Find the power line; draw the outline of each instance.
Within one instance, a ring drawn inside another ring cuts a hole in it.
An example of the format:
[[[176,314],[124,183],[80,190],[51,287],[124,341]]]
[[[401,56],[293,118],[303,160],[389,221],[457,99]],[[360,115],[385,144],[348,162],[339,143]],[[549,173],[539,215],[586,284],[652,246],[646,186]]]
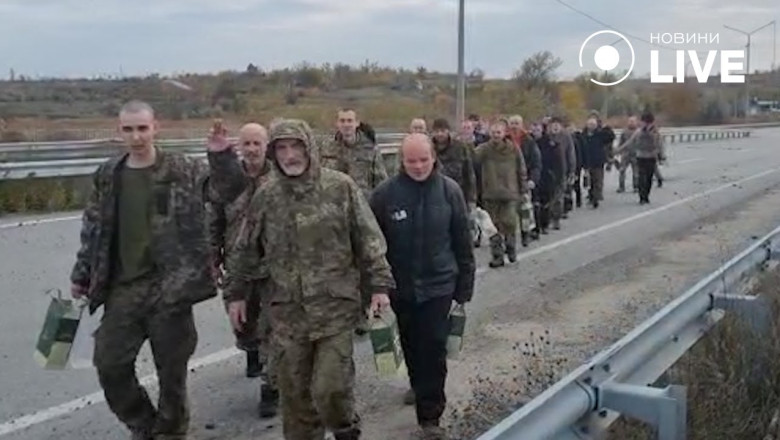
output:
[[[650,41],[634,35],[621,31],[610,25],[585,12],[574,7],[568,4],[562,0],[556,0],[557,2],[571,10],[590,19],[595,22],[607,28],[615,31],[632,38],[633,39],[644,42],[650,45],[669,50],[675,51],[678,50],[671,47],[658,44],[654,43]]]

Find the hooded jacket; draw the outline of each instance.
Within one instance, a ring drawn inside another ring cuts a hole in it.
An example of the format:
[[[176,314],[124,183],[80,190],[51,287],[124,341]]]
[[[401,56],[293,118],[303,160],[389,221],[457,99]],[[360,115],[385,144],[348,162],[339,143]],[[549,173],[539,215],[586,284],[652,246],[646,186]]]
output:
[[[339,171],[351,177],[363,192],[368,200],[372,190],[388,177],[383,157],[379,148],[367,133],[362,130],[357,130],[355,144],[347,144],[339,132],[332,141],[323,145],[321,163],[323,167]]]
[[[225,297],[228,301],[244,299],[248,286],[257,272],[269,274],[268,291],[260,292],[269,307],[269,315],[275,334],[283,338],[306,337],[313,340],[352,330],[356,327],[360,315],[369,302],[371,293],[388,293],[395,285],[386,256],[386,242],[369,206],[355,182],[342,172],[321,167],[318,148],[308,124],[300,120],[285,120],[274,126],[270,133],[269,154],[276,171],[273,177],[255,192],[247,215],[246,226],[239,235],[236,250],[227,260],[231,268],[226,277]],[[281,139],[296,139],[304,144],[309,161],[308,169],[300,176],[292,177],[285,175],[276,158],[275,144]],[[361,296],[361,285],[367,286],[366,298]],[[258,271],[257,265],[265,266],[266,270]]]

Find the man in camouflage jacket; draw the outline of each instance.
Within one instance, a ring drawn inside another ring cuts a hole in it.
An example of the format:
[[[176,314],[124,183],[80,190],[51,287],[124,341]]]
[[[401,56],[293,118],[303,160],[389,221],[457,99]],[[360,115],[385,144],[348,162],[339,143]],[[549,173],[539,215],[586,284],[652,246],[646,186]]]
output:
[[[211,251],[216,277],[220,276],[227,256],[232,253],[255,190],[270,179],[272,166],[265,158],[268,140],[267,130],[260,124],[251,123],[243,126],[239,131],[237,147],[241,154],[241,160],[237,157],[236,152],[223,133],[211,133],[208,157],[213,175],[222,177],[222,182],[231,182],[231,187],[221,189],[209,179],[204,189],[206,202]],[[265,308],[261,307],[260,293],[267,288],[267,277],[253,283],[247,296],[247,318],[241,329],[234,331],[238,348],[245,351],[247,355],[246,376],[251,377],[262,376],[263,362],[267,366],[261,387],[261,399],[258,410],[262,418],[273,417],[276,413],[278,398],[276,383],[274,355],[276,351],[269,346],[270,329]]]
[[[436,119],[433,123],[432,139],[436,154],[436,160],[441,166],[440,170],[443,174],[457,182],[461,189],[470,211],[476,207],[476,180],[472,158],[472,148],[452,137],[449,124],[446,119]]]
[[[120,131],[128,151],[103,163],[95,173],[90,198],[84,211],[80,236],[81,244],[71,276],[72,294],[77,298],[87,296],[91,313],[104,305],[104,316],[95,335],[94,364],[109,407],[131,431],[134,439],[186,439],[189,421],[186,384],[188,361],[196,348],[197,336],[193,315],[193,305],[217,295],[209,269],[209,250],[205,227],[201,187],[206,167],[184,155],[163,151],[153,145],[157,125],[152,108],[147,104],[133,100],[120,110]],[[150,341],[159,379],[159,400],[156,409],[137,380],[134,363],[138,352],[147,337]]]
[[[354,369],[352,336],[367,303],[372,313],[389,306],[388,292],[395,286],[386,256],[386,243],[368,203],[353,180],[343,173],[320,166],[319,152],[308,124],[300,120],[288,120],[277,123],[270,132],[269,156],[276,169],[274,177],[256,191],[251,203],[246,227],[239,236],[236,252],[229,256],[225,295],[230,303],[231,320],[236,327],[245,318],[247,285],[257,277],[259,267],[270,276],[268,290],[261,293],[267,306],[273,337],[279,348],[278,383],[281,394],[284,437],[288,440],[322,439],[326,428],[334,433],[336,440],[360,439],[360,425],[354,402]]]

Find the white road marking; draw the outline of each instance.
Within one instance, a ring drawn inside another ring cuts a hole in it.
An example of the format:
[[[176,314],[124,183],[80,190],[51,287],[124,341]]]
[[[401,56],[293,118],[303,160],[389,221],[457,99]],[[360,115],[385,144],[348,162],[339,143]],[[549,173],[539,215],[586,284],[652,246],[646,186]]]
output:
[[[80,220],[83,216],[79,215],[77,216],[70,216],[42,219],[25,220],[23,221],[8,223],[4,223],[0,224],[0,229],[6,229],[29,226],[32,226],[40,224],[54,223],[58,222]]]
[[[751,176],[727,183],[719,186],[634,215],[551,243],[519,254],[517,261],[521,261],[595,235],[668,210],[673,208],[750,181],[759,179],[779,171],[780,168],[773,168]],[[60,405],[44,409],[0,424],[0,436],[8,434],[75,412],[92,405],[104,402],[104,396],[102,392],[97,392],[73,400]],[[198,369],[227,360],[240,353],[236,348],[228,348],[190,361],[189,365],[191,370]],[[139,381],[145,386],[156,386],[157,376],[153,374],[144,377]],[[481,267],[476,270],[477,275],[482,275],[488,271],[486,267]]]
[[[89,406],[105,402],[104,392],[100,391],[70,401],[65,403],[13,419],[0,425],[0,436],[6,435],[68,414],[76,412]],[[236,348],[227,348],[189,362],[189,370],[196,370],[231,358],[240,353]],[[157,387],[157,374],[152,374],[143,377],[139,380],[142,386],[147,387]]]
[[[702,161],[704,161],[704,159],[700,158],[696,159],[691,159],[683,160],[676,162],[677,165],[681,165],[691,163]]]

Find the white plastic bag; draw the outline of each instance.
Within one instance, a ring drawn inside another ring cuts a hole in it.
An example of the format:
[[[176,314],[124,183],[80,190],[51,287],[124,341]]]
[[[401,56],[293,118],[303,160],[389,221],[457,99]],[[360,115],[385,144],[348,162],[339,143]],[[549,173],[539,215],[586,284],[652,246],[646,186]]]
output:
[[[103,314],[103,307],[101,306],[91,316],[86,308],[82,314],[74,339],[69,358],[69,364],[72,369],[88,369],[93,368],[94,338],[94,334],[100,324]]]
[[[479,207],[477,207],[473,212],[473,214],[477,223],[486,237],[491,237],[499,232],[498,231],[491,218],[487,211]]]

